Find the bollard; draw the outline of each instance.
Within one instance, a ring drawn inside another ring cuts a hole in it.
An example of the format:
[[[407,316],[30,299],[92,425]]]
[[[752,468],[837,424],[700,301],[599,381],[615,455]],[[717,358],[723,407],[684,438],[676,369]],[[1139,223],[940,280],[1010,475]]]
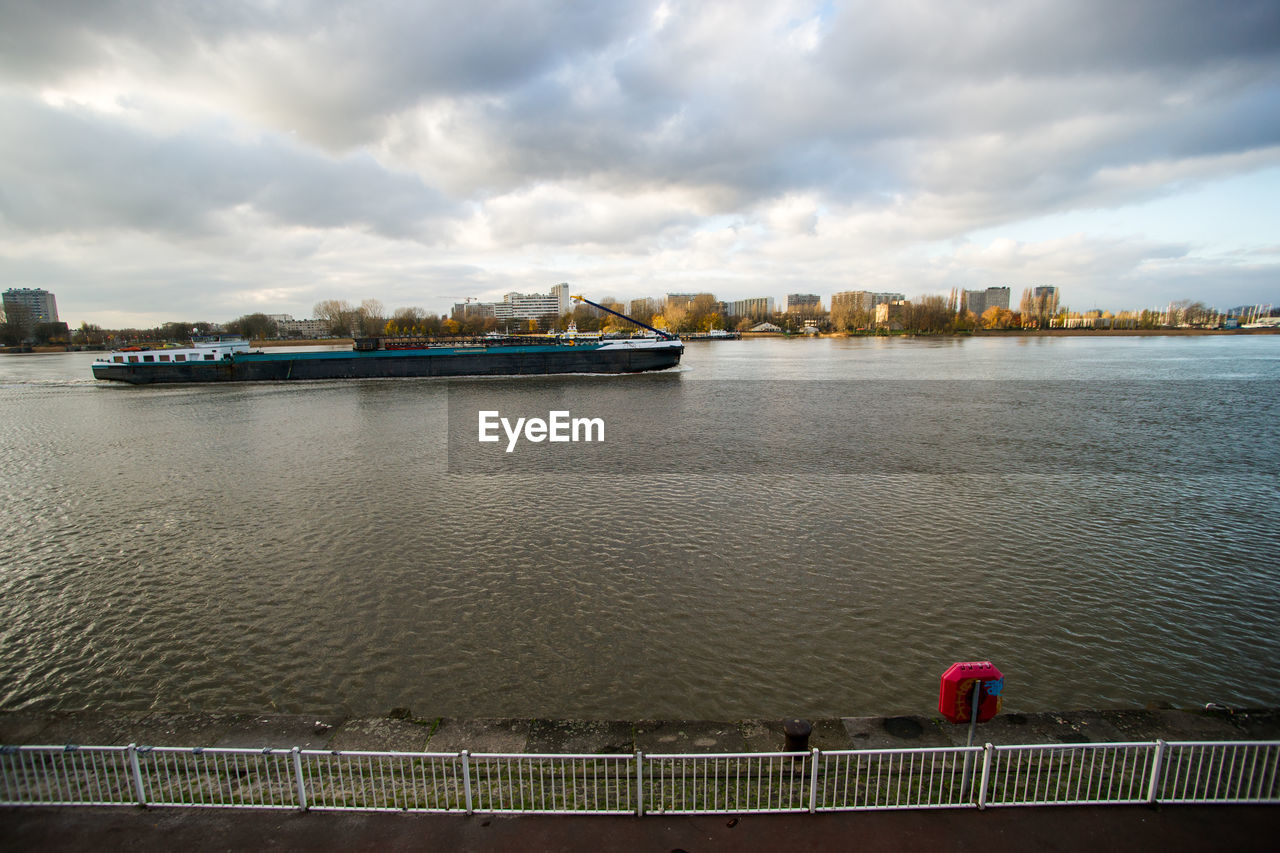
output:
[[[809,752],[809,739],[812,732],[812,725],[807,721],[802,719],[795,718],[782,721],[785,738],[784,752]]]

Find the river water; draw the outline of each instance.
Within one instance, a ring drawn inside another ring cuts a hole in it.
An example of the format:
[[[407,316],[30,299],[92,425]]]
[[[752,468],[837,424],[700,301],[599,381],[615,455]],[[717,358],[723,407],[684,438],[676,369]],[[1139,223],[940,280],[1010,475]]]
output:
[[[1280,705],[1280,336],[755,340],[690,344],[679,370],[643,376],[329,382],[138,388],[92,381],[87,353],[0,357],[0,709],[180,709],[378,714],[402,705],[423,716],[710,719],[932,712],[940,673],[953,661],[991,659],[1006,673],[1006,710],[1174,704]],[[512,418],[566,411],[602,421],[604,442],[478,442],[479,410]]]

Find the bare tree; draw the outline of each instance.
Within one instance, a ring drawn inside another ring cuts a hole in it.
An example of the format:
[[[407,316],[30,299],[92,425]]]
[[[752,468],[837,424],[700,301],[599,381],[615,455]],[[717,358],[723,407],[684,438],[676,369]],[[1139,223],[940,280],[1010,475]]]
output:
[[[339,336],[346,336],[352,333],[356,317],[356,310],[345,300],[325,300],[318,303],[312,308],[316,318],[323,320],[328,324],[330,333]]]
[[[366,336],[374,336],[382,334],[386,324],[383,305],[380,300],[370,298],[362,301],[361,305],[356,311],[357,323],[360,333]]]
[[[1185,324],[1191,326],[1202,326],[1208,324],[1216,318],[1216,313],[1202,302],[1189,300],[1181,300],[1170,304],[1170,324],[1175,325]]]
[[[5,311],[5,322],[0,325],[0,340],[6,345],[15,345],[23,343],[31,337],[34,329],[34,319],[27,308],[22,305],[11,304]]]

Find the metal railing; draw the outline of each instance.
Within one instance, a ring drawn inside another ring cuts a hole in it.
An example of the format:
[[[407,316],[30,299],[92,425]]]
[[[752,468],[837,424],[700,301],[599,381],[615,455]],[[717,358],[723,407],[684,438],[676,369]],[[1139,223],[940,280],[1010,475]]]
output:
[[[644,812],[696,814],[801,812],[811,809],[812,774],[816,767],[816,750],[812,753],[670,754],[637,755],[643,765],[640,785]]]
[[[586,814],[716,814],[1142,803],[1280,803],[1280,742],[1160,742],[1110,743],[716,754],[563,754],[429,753],[112,746],[0,746],[0,805],[122,805],[461,813]]]
[[[489,813],[584,814],[630,814],[636,811],[635,757],[628,754],[591,755],[505,754],[478,754],[469,756],[464,752],[465,811]]]
[[[1161,802],[1194,803],[1232,802],[1253,804],[1274,803],[1280,800],[1280,742],[1251,741],[1245,742],[1164,743],[1162,785],[1153,797]]]
[[[1160,742],[1148,743],[1067,744],[1003,747],[991,749],[988,769],[989,785],[984,787],[985,806],[1142,803],[1151,801],[1152,784]]]
[[[973,775],[982,767],[983,747],[931,748],[930,749],[834,751],[820,753],[823,761],[815,791],[815,811],[877,810],[913,808],[924,809],[976,806],[976,782]]]

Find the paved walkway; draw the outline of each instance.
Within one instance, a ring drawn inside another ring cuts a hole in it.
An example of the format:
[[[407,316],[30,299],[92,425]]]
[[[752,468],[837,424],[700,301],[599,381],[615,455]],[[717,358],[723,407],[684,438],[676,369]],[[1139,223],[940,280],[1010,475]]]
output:
[[[276,812],[241,810],[138,808],[0,808],[0,851],[120,850],[197,852],[250,850],[437,851],[688,851],[858,851],[864,853],[911,851],[973,851],[977,853],[1020,853],[1024,851],[1084,851],[1088,853],[1174,853],[1178,851],[1275,851],[1280,822],[1280,806],[1110,806],[842,813],[838,814],[669,817],[518,817]]]

